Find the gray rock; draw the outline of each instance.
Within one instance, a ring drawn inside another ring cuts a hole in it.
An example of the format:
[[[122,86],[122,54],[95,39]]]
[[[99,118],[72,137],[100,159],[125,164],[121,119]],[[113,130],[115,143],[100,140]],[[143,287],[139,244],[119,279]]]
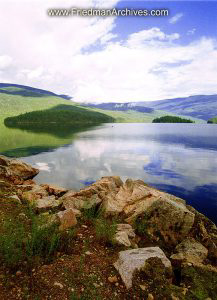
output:
[[[136,235],[135,234],[133,229],[131,225],[127,224],[118,224],[117,227],[117,231],[114,237],[113,242],[117,244],[126,246],[127,247],[133,246],[133,240],[131,239],[134,239]]]
[[[39,170],[34,168],[27,164],[19,160],[15,159],[8,158],[4,156],[1,155],[0,158],[0,175],[2,175],[8,177],[16,177],[20,179],[25,180],[31,179],[36,176],[39,172]]]
[[[51,209],[58,208],[62,206],[62,202],[58,200],[56,200],[55,196],[49,196],[35,200],[32,204],[34,209],[35,210],[39,212],[43,212]]]
[[[196,264],[201,263],[205,260],[208,254],[208,251],[203,245],[192,238],[188,238],[184,240],[181,243],[176,246],[175,251],[176,253],[171,256],[171,259],[177,261]]]
[[[121,277],[127,288],[128,289],[132,287],[132,283],[133,275],[135,271],[139,271],[145,268],[146,261],[151,258],[159,258],[166,269],[170,272],[171,272],[171,264],[169,260],[165,255],[163,251],[158,247],[150,247],[146,248],[142,248],[130,250],[123,251],[119,252],[119,258],[115,264],[114,265]]]
[[[161,198],[156,201],[152,203],[142,216],[147,219],[146,229],[149,234],[154,238],[159,238],[159,237],[163,240],[168,244],[172,245],[176,245],[185,238],[191,229],[194,223],[194,214],[188,210],[184,204],[180,202],[176,202],[163,198]]]

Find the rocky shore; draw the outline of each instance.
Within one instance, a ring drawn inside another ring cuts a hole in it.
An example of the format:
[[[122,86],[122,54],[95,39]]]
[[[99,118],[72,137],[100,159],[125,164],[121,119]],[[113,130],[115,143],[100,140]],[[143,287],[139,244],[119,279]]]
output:
[[[190,299],[213,300],[217,299],[217,228],[210,220],[190,206],[186,204],[184,200],[151,187],[140,180],[133,180],[129,179],[124,182],[118,176],[104,177],[88,187],[79,191],[67,190],[63,188],[46,184],[37,185],[32,179],[38,174],[38,170],[18,160],[0,156],[0,259],[1,263],[0,272],[0,299],[133,299],[164,300]]]

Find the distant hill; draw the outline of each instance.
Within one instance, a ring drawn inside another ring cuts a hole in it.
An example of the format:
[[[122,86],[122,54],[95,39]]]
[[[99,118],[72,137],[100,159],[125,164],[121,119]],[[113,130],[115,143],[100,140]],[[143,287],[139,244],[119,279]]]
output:
[[[193,117],[205,120],[207,121],[209,119],[216,116],[217,114],[217,95],[200,95],[196,96],[192,96],[184,98],[178,98],[159,101],[147,102],[135,102],[131,105],[139,106],[143,106],[166,111],[172,113],[180,115]]]
[[[161,111],[168,112],[175,115],[182,116],[187,116],[199,119],[206,120],[206,121],[216,116],[217,114],[217,95],[198,95],[196,96],[192,96],[184,98],[178,98],[156,101],[131,102],[125,103],[108,103],[92,104],[88,104],[89,108],[90,107],[100,108],[105,110],[122,111],[133,110],[139,112],[152,113],[156,110]]]
[[[25,97],[42,97],[46,95],[47,96],[54,96],[62,98],[66,100],[72,99],[70,98],[72,97],[65,95],[59,95],[49,91],[41,89],[31,87],[23,85],[14,84],[6,83],[0,83],[0,93],[12,95],[19,95]]]
[[[127,111],[131,109],[132,110],[139,112],[149,113],[153,113],[154,111],[154,109],[149,107],[141,106],[132,105],[131,103],[110,103],[92,104],[91,103],[86,105],[86,106],[90,107],[103,109],[105,110],[122,111]]]
[[[162,116],[164,117],[157,118],[152,121],[152,123],[195,123],[191,120],[182,118],[175,116]]]
[[[5,118],[4,122],[6,126],[15,128],[28,129],[34,129],[46,127],[61,127],[64,129],[65,127],[79,124],[83,125],[84,124],[89,124],[110,123],[114,122],[114,119],[102,113],[93,111],[73,105],[57,105],[57,106],[46,110],[42,110],[29,112],[17,116],[9,117]]]
[[[207,123],[210,124],[217,124],[217,117],[216,117],[209,119]]]

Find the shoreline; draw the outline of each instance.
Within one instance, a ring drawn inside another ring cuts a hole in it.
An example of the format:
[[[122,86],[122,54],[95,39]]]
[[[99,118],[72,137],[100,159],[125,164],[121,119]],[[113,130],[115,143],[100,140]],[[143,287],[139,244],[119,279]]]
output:
[[[190,206],[185,204],[184,200],[151,187],[140,180],[127,179],[124,183],[118,176],[104,177],[87,187],[78,191],[68,190],[48,184],[36,184],[32,179],[38,174],[38,170],[18,160],[0,156],[0,180],[1,202],[0,210],[2,235],[5,235],[5,222],[10,218],[12,226],[18,217],[17,229],[21,224],[26,227],[27,245],[22,239],[21,258],[12,267],[8,261],[8,255],[4,256],[3,246],[5,239],[0,246],[0,257],[2,264],[0,271],[0,286],[2,278],[7,278],[14,283],[13,293],[5,286],[0,293],[1,299],[7,299],[5,295],[10,295],[12,299],[23,299],[24,285],[28,286],[28,293],[31,300],[36,294],[46,300],[49,293],[53,299],[72,299],[73,295],[78,298],[89,294],[94,300],[98,294],[103,299],[112,295],[112,299],[142,299],[193,299],[194,295],[204,294],[204,298],[216,299],[217,291],[217,229],[214,223]],[[32,237],[32,226],[39,221],[41,233],[38,238],[45,247],[41,253],[38,248],[26,256],[26,246],[35,242],[34,247],[40,247]],[[58,236],[55,246],[49,256],[48,246],[49,238]],[[62,276],[63,264],[65,269],[72,270],[66,275]],[[46,281],[46,289],[40,278],[42,274]],[[97,279],[89,280],[92,273],[96,274]],[[43,239],[43,234],[52,228],[47,237]],[[18,246],[13,245],[12,253],[16,253]],[[137,266],[138,256],[141,263]],[[30,279],[34,288],[29,286]]]

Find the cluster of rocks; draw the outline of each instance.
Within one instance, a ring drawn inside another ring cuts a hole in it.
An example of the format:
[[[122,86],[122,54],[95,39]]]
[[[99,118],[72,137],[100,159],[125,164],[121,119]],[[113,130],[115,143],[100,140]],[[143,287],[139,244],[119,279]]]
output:
[[[217,228],[211,221],[191,207],[187,205],[184,200],[156,189],[147,185],[142,181],[128,179],[124,184],[118,176],[104,177],[90,186],[79,191],[68,190],[48,184],[38,185],[31,179],[38,174],[38,170],[18,160],[0,156],[0,178],[6,178],[16,185],[16,192],[13,196],[21,203],[28,203],[39,214],[46,214],[50,222],[55,222],[59,224],[59,230],[63,231],[76,225],[78,219],[86,209],[96,209],[105,219],[118,218],[122,221],[118,226],[112,242],[132,249],[119,252],[119,258],[114,264],[127,288],[131,288],[133,283],[133,277],[138,271],[148,273],[152,265],[156,270],[156,259],[163,275],[170,283],[174,277],[173,269],[185,270],[192,267],[199,269],[201,273],[209,271],[217,279],[217,270],[216,266],[217,256]],[[148,237],[157,246],[139,248],[138,241],[142,242]]]

